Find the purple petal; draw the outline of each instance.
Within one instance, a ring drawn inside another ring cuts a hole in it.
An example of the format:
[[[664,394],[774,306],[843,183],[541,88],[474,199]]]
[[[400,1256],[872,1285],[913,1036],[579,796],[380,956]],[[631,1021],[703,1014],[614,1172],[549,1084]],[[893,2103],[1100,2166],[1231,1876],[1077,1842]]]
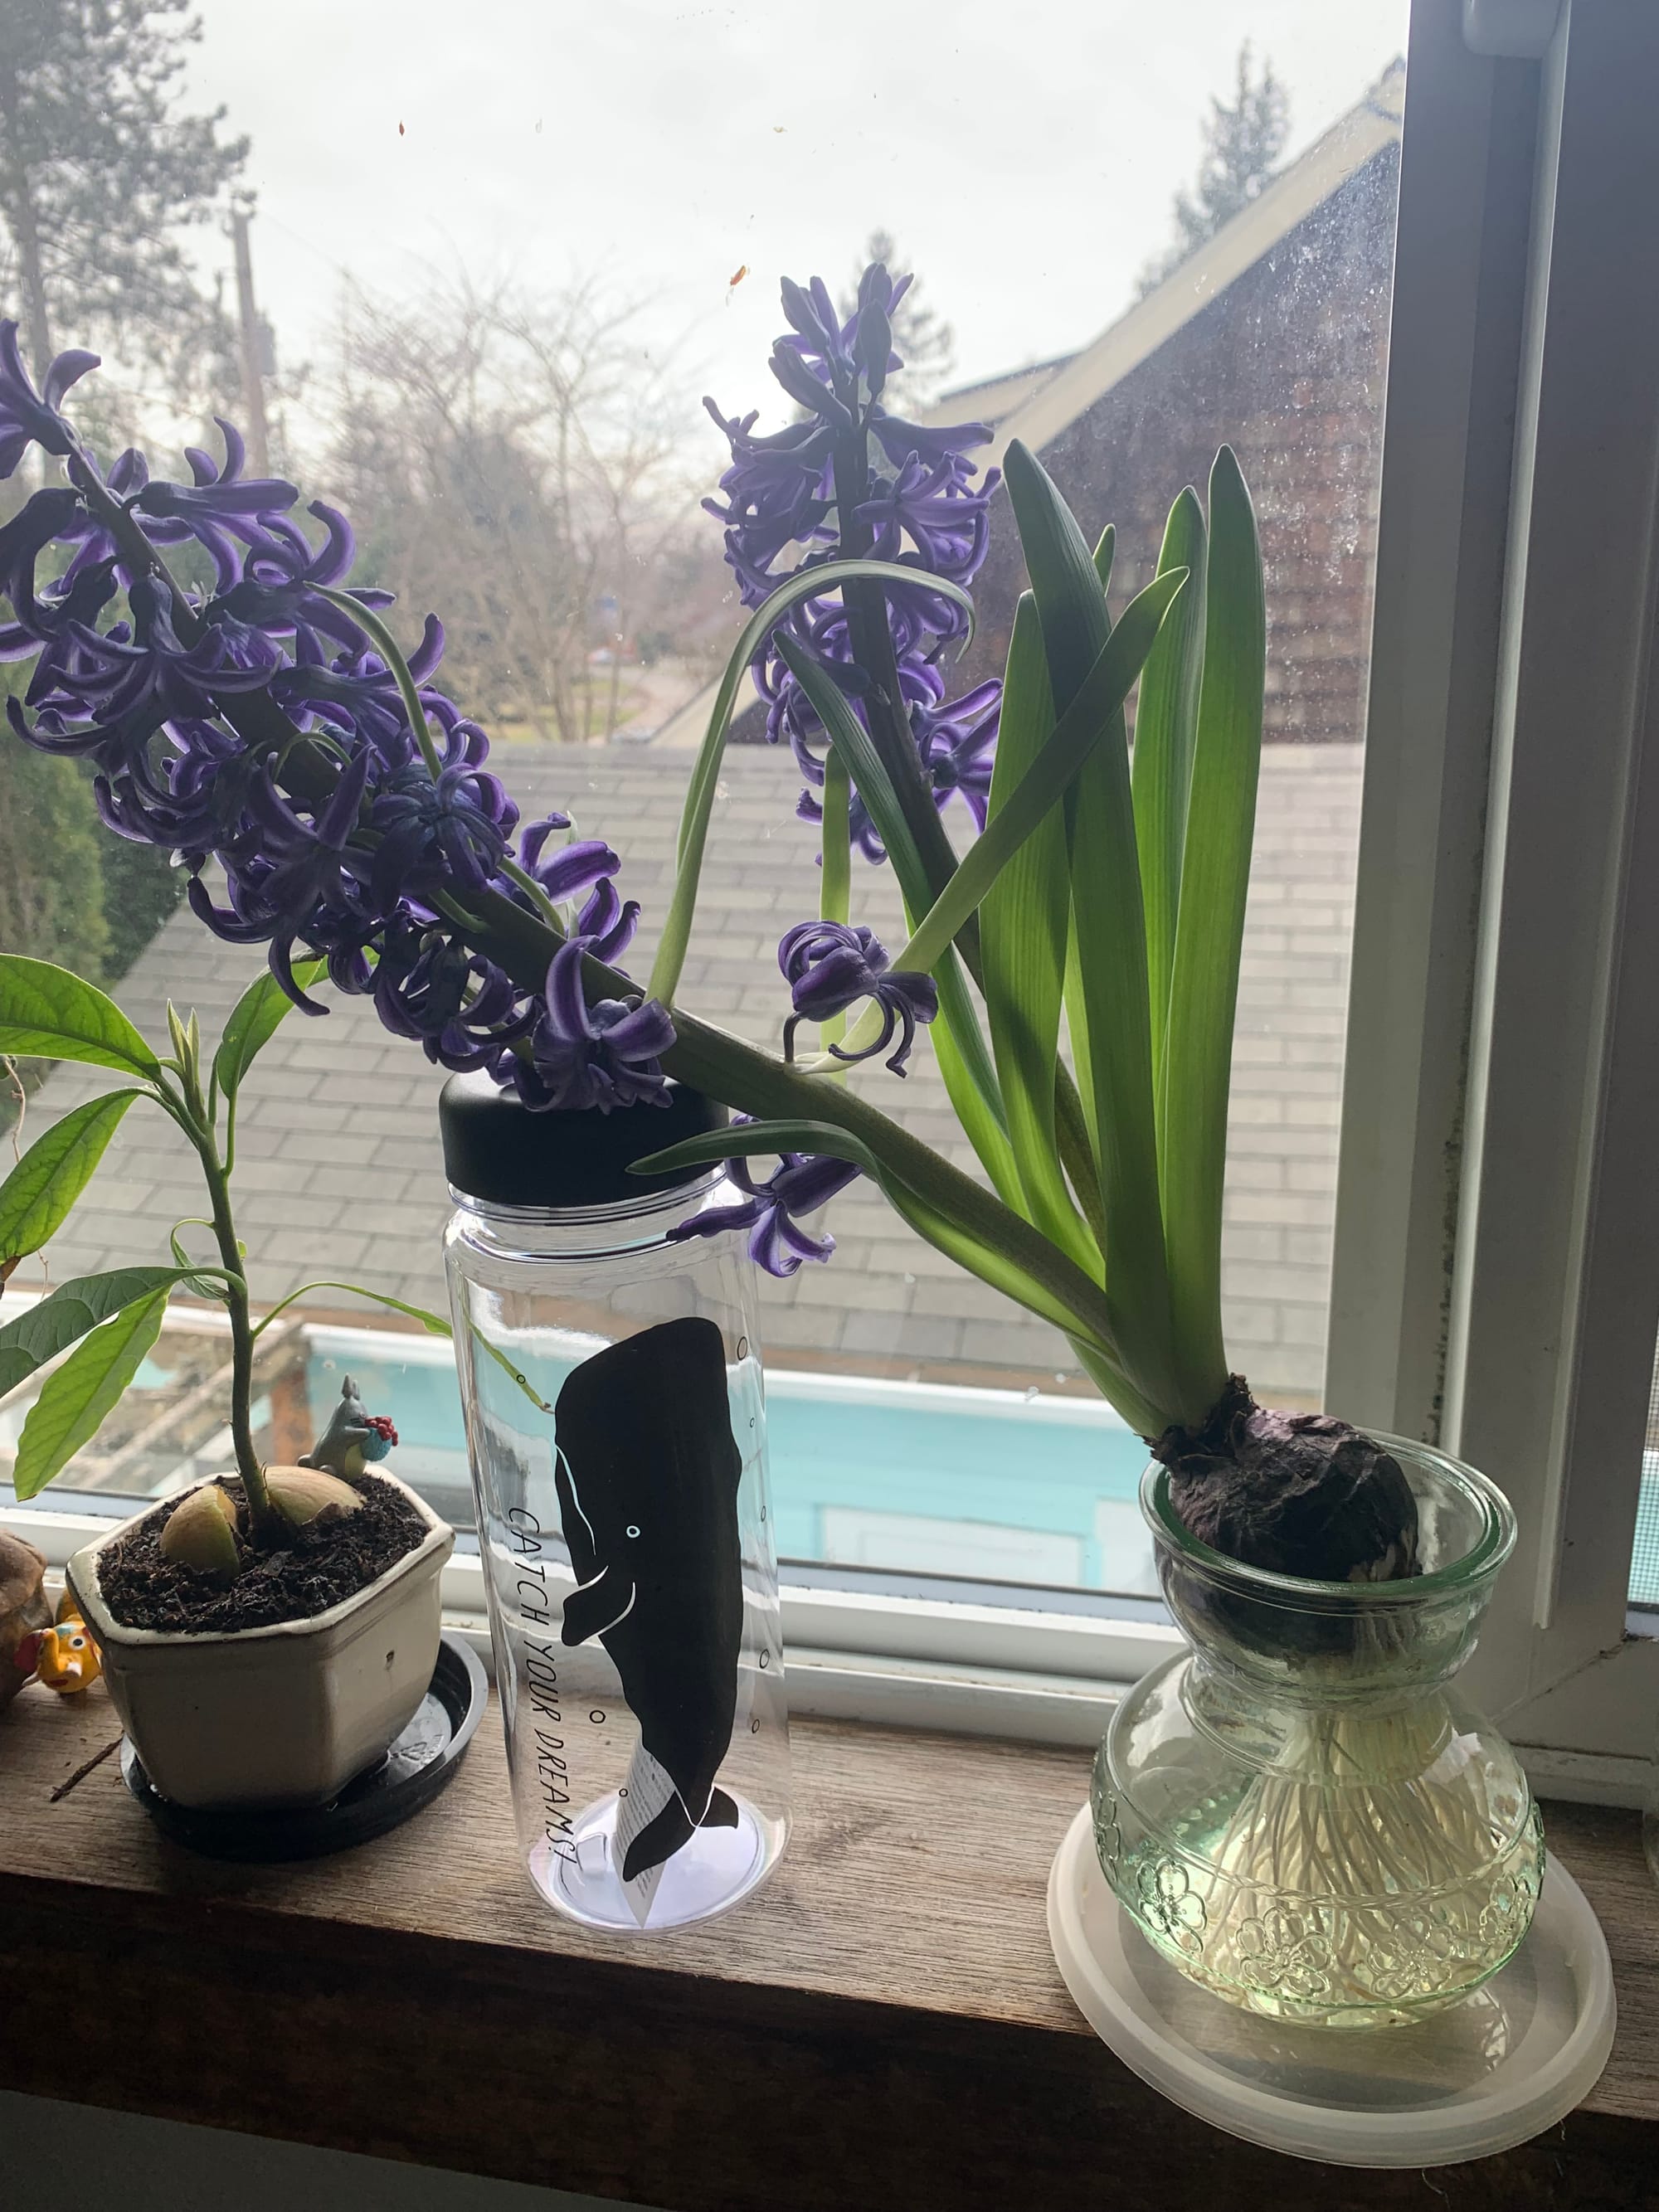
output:
[[[599,1036],[590,1018],[582,986],[583,947],[580,940],[572,939],[555,954],[549,968],[544,990],[550,1020],[555,1033],[564,1042],[592,1041]]]

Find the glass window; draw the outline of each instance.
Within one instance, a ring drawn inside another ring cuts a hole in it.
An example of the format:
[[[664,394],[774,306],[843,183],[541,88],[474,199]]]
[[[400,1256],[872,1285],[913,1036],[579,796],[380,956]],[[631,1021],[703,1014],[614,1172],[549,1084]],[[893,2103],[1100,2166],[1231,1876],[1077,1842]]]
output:
[[[1645,1634],[1659,1636],[1659,1364],[1656,1361],[1650,1397],[1643,1451],[1641,1481],[1629,1583],[1629,1602],[1635,1616],[1632,1625]]]
[[[1333,9],[1319,0],[1192,1],[1143,22],[1048,0],[1011,47],[1006,9],[896,0],[878,54],[758,3],[688,12],[656,1],[550,21],[527,0],[359,9],[356,67],[318,69],[335,15],[297,0],[278,42],[233,0],[204,0],[179,99],[251,137],[245,163],[204,193],[179,261],[125,317],[53,270],[54,343],[104,343],[112,361],[108,436],[143,428],[162,452],[200,438],[210,410],[264,425],[269,461],[357,520],[360,580],[393,586],[406,631],[432,606],[448,625],[445,685],[490,728],[497,765],[527,816],[562,805],[624,854],[623,888],[645,903],[639,973],[666,902],[684,786],[737,613],[717,525],[698,510],[725,458],[697,400],[785,419],[766,372],[780,276],[820,273],[843,294],[881,243],[918,276],[904,403],[1035,447],[1090,530],[1115,522],[1120,601],[1149,577],[1170,500],[1232,441],[1257,499],[1267,564],[1272,689],[1234,1071],[1225,1256],[1230,1351],[1266,1398],[1312,1407],[1322,1392],[1403,88],[1406,0]],[[1066,1343],[916,1240],[866,1185],[833,1206],[836,1258],[768,1290],[773,1455],[783,1549],[842,1569],[1143,1594],[1152,1587],[1134,1493],[1144,1453],[1083,1380]],[[336,1000],[327,1022],[289,1021],[258,1065],[242,1111],[236,1184],[256,1281],[270,1300],[309,1276],[362,1279],[421,1305],[442,1304],[434,1073],[361,1000]],[[0,942],[119,982],[124,1005],[155,1036],[169,997],[220,1021],[258,963],[173,909],[178,874],[96,826],[88,773],[0,740]],[[799,772],[747,716],[729,753],[684,994],[701,1014],[771,1042],[781,1017],[776,939],[809,902],[813,832],[796,819]],[[260,1412],[272,1449],[293,1449],[351,1370],[398,1410],[401,1467],[459,1520],[471,1513],[449,1355],[325,1292],[268,1346]],[[213,1461],[214,1330],[181,1314],[121,1413],[64,1480],[65,1492],[143,1493],[181,1484]],[[168,1125],[133,1116],[51,1259],[52,1278],[163,1256],[173,1221],[201,1210],[191,1162]],[[998,666],[1022,577],[1011,516],[999,508],[963,688]],[[927,1051],[905,1085],[866,1074],[908,1127],[970,1163]],[[25,1068],[31,1133],[101,1085],[94,1073]],[[190,362],[163,359],[169,285],[185,284],[216,335]],[[891,870],[861,870],[854,910],[891,945],[900,923]],[[244,187],[258,191],[241,270],[216,218]],[[24,1409],[0,1404],[0,1468]]]

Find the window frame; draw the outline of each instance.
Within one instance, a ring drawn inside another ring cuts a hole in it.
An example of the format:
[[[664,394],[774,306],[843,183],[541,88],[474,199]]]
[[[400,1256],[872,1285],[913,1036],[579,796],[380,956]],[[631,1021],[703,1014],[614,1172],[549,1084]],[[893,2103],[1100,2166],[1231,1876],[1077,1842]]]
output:
[[[1610,1800],[1639,1796],[1650,1747],[1659,1643],[1626,1636],[1626,1594],[1659,1309],[1659,1191],[1644,1141],[1659,1117],[1659,714],[1651,696],[1659,444],[1659,303],[1643,300],[1607,213],[1650,204],[1659,185],[1659,147],[1630,108],[1659,70],[1659,20],[1593,0],[1565,0],[1538,64],[1494,51],[1502,10],[1485,6],[1481,54],[1452,34],[1452,9],[1417,0],[1407,128],[1329,1348],[1326,1402],[1363,1423],[1437,1439],[1501,1482],[1521,1526],[1467,1680],[1543,1774]],[[1515,10],[1516,30],[1536,39],[1537,10]]]
[[[1521,1745],[1535,1779],[1562,1793],[1629,1802],[1640,1792],[1659,1673],[1659,1642],[1626,1638],[1625,1600],[1659,1303],[1659,1178],[1645,1176],[1644,1134],[1659,1119],[1659,709],[1650,699],[1659,442],[1659,301],[1616,280],[1601,211],[1659,200],[1659,137],[1617,127],[1618,111],[1659,74],[1659,22],[1601,0],[1563,0],[1547,40],[1549,0],[1413,0],[1379,518],[1372,656],[1327,1370],[1327,1403],[1363,1425],[1437,1439],[1493,1474],[1516,1504],[1522,1542],[1499,1586],[1469,1681]],[[927,1598],[788,1579],[783,1610],[794,1711],[1070,1743],[1096,1741],[1120,1690],[1180,1641],[1159,1620]],[[58,1565],[106,1518],[21,1507],[0,1515]],[[457,1555],[444,1581],[448,1614],[483,1638],[483,1583],[476,1556]],[[1563,927],[1557,884],[1597,887]],[[1585,422],[1618,428],[1587,445]]]

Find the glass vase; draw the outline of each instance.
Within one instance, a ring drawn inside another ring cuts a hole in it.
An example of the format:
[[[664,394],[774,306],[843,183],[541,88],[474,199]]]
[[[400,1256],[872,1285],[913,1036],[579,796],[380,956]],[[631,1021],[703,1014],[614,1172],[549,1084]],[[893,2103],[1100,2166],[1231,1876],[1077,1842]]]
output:
[[[599,1206],[556,1208],[495,1205],[459,1188],[445,1249],[477,1510],[477,1524],[520,1845],[529,1878],[550,1905],[573,1919],[629,1935],[672,1928],[723,1911],[751,1893],[776,1862],[788,1833],[789,1756],[779,1589],[767,1480],[764,1401],[751,1266],[732,1232],[678,1243],[666,1233],[690,1213],[735,1195],[723,1175],[701,1171],[696,1184]]]
[[[1332,2027],[1402,2026],[1450,2005],[1499,1970],[1527,1933],[1541,1881],[1545,1853],[1538,1812],[1516,1753],[1457,1694],[1455,1678],[1470,1655],[1496,1576],[1514,1546],[1514,1517],[1503,1495],[1481,1475],[1425,1445],[1388,1438],[1419,1504],[1420,1575],[1376,1583],[1319,1583],[1243,1566],[1195,1540],[1173,1511],[1165,1469],[1149,1468],[1139,1493],[1167,1603],[1191,1645],[1154,1670],[1122,1700],[1095,1763],[1091,1796],[1098,1859],[1116,1896],[1149,1942],[1191,1979],[1231,2003],[1279,2018]]]

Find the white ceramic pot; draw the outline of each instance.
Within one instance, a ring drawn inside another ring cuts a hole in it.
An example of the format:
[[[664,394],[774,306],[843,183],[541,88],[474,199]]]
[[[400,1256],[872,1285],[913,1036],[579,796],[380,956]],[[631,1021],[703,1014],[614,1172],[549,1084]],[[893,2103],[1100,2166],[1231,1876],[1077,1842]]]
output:
[[[376,1467],[416,1509],[428,1530],[421,1543],[358,1594],[313,1617],[227,1633],[159,1632],[124,1626],[112,1616],[99,1588],[100,1555],[148,1516],[142,1514],[72,1556],[66,1577],[100,1650],[104,1674],[116,1710],[155,1788],[179,1806],[204,1808],[295,1807],[325,1802],[386,1750],[416,1712],[431,1680],[441,1635],[440,1579],[454,1534],[405,1484]]]

